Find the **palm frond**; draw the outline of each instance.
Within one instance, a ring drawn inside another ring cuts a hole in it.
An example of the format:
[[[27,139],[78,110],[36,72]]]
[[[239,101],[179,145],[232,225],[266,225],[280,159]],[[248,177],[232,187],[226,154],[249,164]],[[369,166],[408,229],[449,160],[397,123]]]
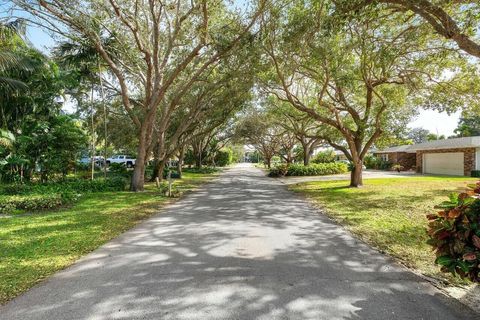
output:
[[[15,142],[15,136],[10,131],[2,129],[0,129],[0,146],[2,146],[6,148],[10,148],[12,147],[14,142]]]
[[[5,51],[0,51],[0,75],[10,70],[25,71],[31,71],[34,67],[31,60],[20,53],[7,50],[3,50]]]
[[[0,77],[0,94],[3,90],[3,92],[10,93],[17,91],[26,90],[28,90],[28,85],[23,82],[19,80],[14,79],[5,77]]]
[[[11,37],[15,36],[19,36],[23,40],[26,33],[26,24],[24,19],[19,18],[11,21],[0,21],[0,41],[3,41],[11,39]]]

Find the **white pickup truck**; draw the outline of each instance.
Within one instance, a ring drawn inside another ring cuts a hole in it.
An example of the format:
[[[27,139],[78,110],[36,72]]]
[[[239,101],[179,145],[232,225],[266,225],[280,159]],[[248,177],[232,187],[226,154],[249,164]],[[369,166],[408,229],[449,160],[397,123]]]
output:
[[[128,155],[114,155],[113,157],[107,158],[106,163],[108,167],[111,163],[116,163],[125,164],[127,168],[131,168],[135,166],[135,161],[137,160],[133,157]]]

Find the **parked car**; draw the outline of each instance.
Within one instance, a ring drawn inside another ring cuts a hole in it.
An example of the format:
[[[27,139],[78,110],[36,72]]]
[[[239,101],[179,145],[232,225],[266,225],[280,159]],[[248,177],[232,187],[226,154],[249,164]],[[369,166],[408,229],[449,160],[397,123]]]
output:
[[[102,166],[104,162],[104,157],[100,156],[95,156],[94,155],[93,160],[96,166]],[[78,162],[82,164],[90,164],[93,158],[86,156],[79,159]]]
[[[113,163],[125,164],[127,168],[131,168],[135,166],[135,164],[136,158],[132,156],[128,155],[115,155],[106,159],[107,166]]]

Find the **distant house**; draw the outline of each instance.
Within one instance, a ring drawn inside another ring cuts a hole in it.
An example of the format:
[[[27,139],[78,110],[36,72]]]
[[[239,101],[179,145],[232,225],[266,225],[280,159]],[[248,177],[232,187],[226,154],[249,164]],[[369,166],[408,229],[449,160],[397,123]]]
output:
[[[348,159],[343,151],[335,150],[334,149],[335,157],[335,161],[343,161],[348,160]]]
[[[406,168],[415,168],[418,173],[448,175],[471,176],[473,170],[480,170],[480,136],[440,140],[436,140],[414,145],[393,147],[380,151],[376,151],[374,154],[383,159],[394,164],[398,163]],[[415,160],[413,165],[413,159]]]
[[[405,145],[399,146],[392,147],[382,150],[377,150],[372,153],[377,157],[380,158],[384,161],[389,162],[393,164],[399,164],[403,166],[403,170],[411,170],[416,168],[416,152],[407,150],[412,146],[410,145]]]

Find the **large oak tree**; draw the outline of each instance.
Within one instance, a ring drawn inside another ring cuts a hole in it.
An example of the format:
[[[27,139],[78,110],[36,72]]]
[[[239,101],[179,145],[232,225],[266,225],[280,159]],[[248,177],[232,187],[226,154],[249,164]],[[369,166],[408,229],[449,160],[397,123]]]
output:
[[[180,99],[202,75],[209,72],[221,60],[223,56],[237,46],[253,26],[259,11],[246,18],[238,15],[221,0],[200,0],[196,1],[176,0],[161,1],[143,0],[16,0],[17,4],[34,15],[43,26],[74,40],[88,39],[94,46],[106,66],[113,75],[126,112],[135,126],[138,139],[137,157],[131,185],[131,191],[143,191],[145,166],[148,160],[153,140],[154,127],[157,116],[168,113],[168,101]],[[113,53],[104,44],[106,39],[113,39],[117,44]]]
[[[273,65],[273,72],[265,77],[268,88],[280,101],[287,102],[317,121],[322,126],[327,126],[342,136],[340,142],[335,134],[322,137],[336,149],[341,150],[353,164],[351,186],[357,187],[362,185],[362,171],[363,159],[370,149],[394,120],[396,113],[413,113],[415,106],[421,103],[422,91],[438,85],[446,88],[453,78],[445,79],[441,77],[449,65],[449,60],[444,57],[447,49],[438,44],[433,47],[428,39],[429,33],[424,26],[405,26],[398,24],[396,15],[384,17],[360,15],[347,21],[335,19],[331,14],[334,7],[331,1],[317,1],[310,3],[298,1],[274,8],[264,18],[265,50]]]

